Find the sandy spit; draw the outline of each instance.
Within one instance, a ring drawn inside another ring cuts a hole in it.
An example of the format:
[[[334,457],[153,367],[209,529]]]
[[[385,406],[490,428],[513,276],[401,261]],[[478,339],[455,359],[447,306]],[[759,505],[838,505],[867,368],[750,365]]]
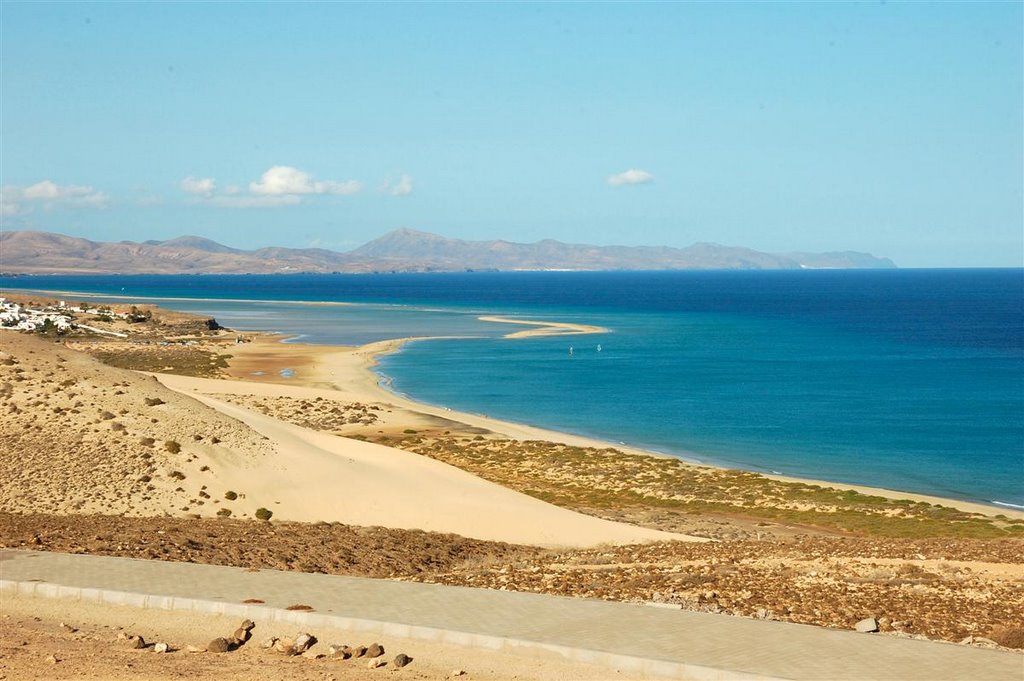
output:
[[[518,339],[531,337],[544,336],[578,335],[607,333],[611,330],[601,326],[562,322],[539,321],[497,316],[479,316],[478,320],[487,322],[523,325],[535,327],[527,330],[509,333],[503,336],[508,339]]]

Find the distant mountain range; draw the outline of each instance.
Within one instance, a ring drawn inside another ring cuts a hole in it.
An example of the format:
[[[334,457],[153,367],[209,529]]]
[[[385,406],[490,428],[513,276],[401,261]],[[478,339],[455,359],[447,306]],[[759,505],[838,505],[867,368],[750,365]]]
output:
[[[0,274],[88,273],[113,273],[130,274],[347,272],[352,273],[490,270],[653,270],[682,269],[896,268],[891,260],[860,252],[800,253],[774,254],[710,243],[698,243],[685,248],[605,246],[569,244],[549,239],[529,244],[504,241],[466,241],[400,228],[349,252],[271,247],[254,250],[235,249],[198,236],[184,236],[164,241],[130,242],[97,242],[53,233],[33,231],[9,231],[0,233]]]

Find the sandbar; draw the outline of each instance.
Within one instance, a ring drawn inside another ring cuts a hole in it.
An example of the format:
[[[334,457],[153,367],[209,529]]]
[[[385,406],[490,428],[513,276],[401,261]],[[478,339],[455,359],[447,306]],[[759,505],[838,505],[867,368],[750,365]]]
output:
[[[556,322],[520,319],[498,316],[479,316],[478,320],[487,322],[533,326],[531,329],[505,334],[504,339],[518,339],[534,337],[597,334],[610,333],[609,329],[599,326],[565,322]]]

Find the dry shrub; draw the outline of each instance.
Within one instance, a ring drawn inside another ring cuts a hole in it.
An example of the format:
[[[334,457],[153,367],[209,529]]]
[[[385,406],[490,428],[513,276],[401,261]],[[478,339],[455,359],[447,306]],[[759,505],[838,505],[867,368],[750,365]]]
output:
[[[995,625],[992,629],[988,638],[993,640],[1000,645],[1009,648],[1020,649],[1024,649],[1024,626]]]

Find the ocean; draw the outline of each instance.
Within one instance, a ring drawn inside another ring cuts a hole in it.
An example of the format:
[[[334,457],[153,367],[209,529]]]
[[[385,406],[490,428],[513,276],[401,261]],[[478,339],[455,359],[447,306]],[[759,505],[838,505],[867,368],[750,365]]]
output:
[[[131,299],[156,298],[166,307],[209,314],[228,327],[285,332],[300,342],[348,344],[405,336],[446,336],[443,340],[420,340],[383,359],[379,369],[394,390],[428,403],[632,445],[715,465],[1024,507],[1024,269],[972,270],[456,273],[365,275],[43,276],[4,278],[3,288],[92,292]],[[502,335],[523,328],[477,320],[487,314],[592,324],[609,328],[608,334],[509,340]]]

